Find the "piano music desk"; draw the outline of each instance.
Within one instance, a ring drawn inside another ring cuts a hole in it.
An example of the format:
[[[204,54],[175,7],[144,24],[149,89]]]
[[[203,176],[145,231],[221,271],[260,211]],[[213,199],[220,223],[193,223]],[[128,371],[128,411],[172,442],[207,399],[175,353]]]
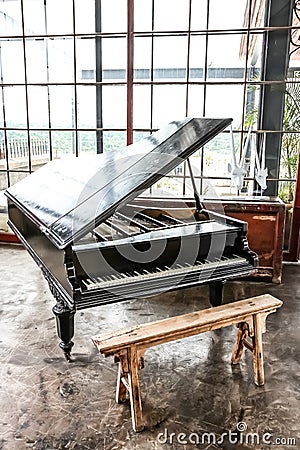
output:
[[[240,361],[244,347],[252,351],[253,357],[254,379],[255,384],[259,386],[264,384],[262,336],[266,329],[266,318],[268,314],[274,312],[282,305],[282,301],[268,294],[263,295],[203,310],[161,320],[93,337],[92,340],[98,349],[105,357],[114,355],[115,361],[119,363],[117,380],[116,397],[117,403],[125,402],[128,390],[131,408],[132,423],[134,431],[141,431],[144,427],[139,377],[139,370],[144,367],[144,353],[150,347],[235,324],[238,326],[237,338],[233,348],[232,359],[232,364],[236,364]],[[246,339],[249,335],[250,342]]]

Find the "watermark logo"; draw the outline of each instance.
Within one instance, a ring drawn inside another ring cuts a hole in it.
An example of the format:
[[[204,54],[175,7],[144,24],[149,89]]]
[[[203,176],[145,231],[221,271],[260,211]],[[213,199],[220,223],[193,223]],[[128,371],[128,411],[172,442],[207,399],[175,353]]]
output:
[[[169,433],[167,428],[162,432],[157,435],[157,442],[161,444],[179,444],[184,445],[193,444],[191,445],[209,444],[220,445],[226,442],[232,445],[243,444],[250,445],[276,445],[297,447],[297,442],[295,437],[277,436],[270,432],[258,433],[247,430],[247,424],[241,421],[237,423],[235,430],[230,430],[220,434],[211,432],[197,433],[198,432],[185,433],[181,432],[177,433],[173,432]]]

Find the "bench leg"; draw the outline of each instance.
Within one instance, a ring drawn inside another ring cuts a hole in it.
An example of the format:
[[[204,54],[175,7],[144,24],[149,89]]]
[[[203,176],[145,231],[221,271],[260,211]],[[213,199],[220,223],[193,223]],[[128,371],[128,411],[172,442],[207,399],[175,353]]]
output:
[[[243,353],[244,345],[244,341],[247,337],[248,333],[248,328],[247,323],[243,322],[239,324],[237,336],[233,349],[231,361],[232,364],[237,364],[239,363]]]
[[[256,385],[260,386],[264,385],[264,377],[263,358],[262,337],[262,333],[265,331],[263,317],[262,319],[261,314],[255,314],[253,317],[253,325],[252,346],[246,339],[249,333],[248,323],[244,322],[239,324],[237,337],[234,346],[231,360],[232,364],[239,364],[243,352],[244,346],[251,351],[253,355],[253,359],[254,381]]]
[[[253,321],[254,329],[254,335],[252,339],[253,345],[253,360],[254,376],[254,380],[256,385],[260,386],[264,384],[264,378],[263,357],[262,338],[262,334],[264,329],[264,325],[262,322],[262,318],[260,314],[256,314]]]
[[[125,378],[126,373],[124,369],[124,361],[121,357],[118,366],[117,384],[116,391],[116,402],[119,403],[124,403],[126,400],[126,396],[127,390],[125,385],[123,381],[121,380]]]
[[[139,375],[139,359],[137,350],[134,346],[128,349],[128,380],[131,411],[133,429],[137,432],[143,430],[144,426],[142,411],[142,406],[140,390]]]

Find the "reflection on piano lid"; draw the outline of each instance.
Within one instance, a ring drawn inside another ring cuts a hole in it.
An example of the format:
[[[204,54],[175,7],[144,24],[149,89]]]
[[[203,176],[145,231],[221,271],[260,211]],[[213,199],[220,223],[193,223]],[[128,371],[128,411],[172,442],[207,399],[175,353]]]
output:
[[[7,190],[6,195],[20,206],[19,207],[58,248],[64,248],[76,239],[81,237],[111,215],[121,203],[128,202],[163,177],[231,123],[231,119],[185,119],[170,123],[167,127],[124,149],[99,155],[95,155],[88,158],[83,157],[58,160],[53,161]]]
[[[256,269],[257,256],[249,250],[246,235],[248,226],[243,222],[199,208],[196,195],[196,209],[182,208],[178,211],[172,207],[172,202],[162,209],[152,205],[150,199],[135,198],[190,156],[230,124],[231,119],[186,119],[175,121],[147,138],[122,150],[89,157],[68,158],[51,162],[7,190],[9,219],[10,226],[40,267],[57,302],[53,310],[56,316],[58,333],[61,340],[60,345],[69,359],[74,331],[74,314],[76,310],[124,300],[130,298],[157,294],[169,290],[208,283],[211,304],[221,304],[223,283],[226,279],[248,275]]]

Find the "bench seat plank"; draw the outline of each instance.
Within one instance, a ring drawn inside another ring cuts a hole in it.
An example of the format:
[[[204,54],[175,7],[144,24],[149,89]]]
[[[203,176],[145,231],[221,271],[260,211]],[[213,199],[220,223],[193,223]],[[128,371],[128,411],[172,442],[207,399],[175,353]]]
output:
[[[277,309],[282,305],[282,301],[268,294],[263,295],[244,300],[186,314],[152,322],[96,336],[91,338],[101,353],[107,356],[113,354],[117,350],[121,350],[134,345],[148,347],[173,340],[194,335],[203,332],[208,331],[229,325],[233,323],[245,321],[250,316],[262,312],[267,313]]]

